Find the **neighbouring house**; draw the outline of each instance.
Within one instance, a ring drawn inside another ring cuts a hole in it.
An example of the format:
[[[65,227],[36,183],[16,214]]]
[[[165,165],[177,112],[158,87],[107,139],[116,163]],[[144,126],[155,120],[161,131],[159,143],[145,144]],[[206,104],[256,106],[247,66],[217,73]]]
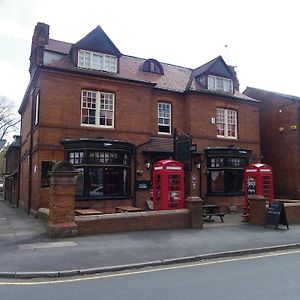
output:
[[[18,201],[19,199],[18,195],[19,187],[19,168],[20,146],[20,136],[16,135],[14,137],[13,136],[14,140],[7,148],[7,150],[5,154],[5,200],[6,200],[13,205],[18,205]]]
[[[267,164],[273,166],[274,179],[275,197],[279,198],[300,199],[300,97],[293,96],[265,90],[251,87],[247,87],[243,94],[260,101],[260,124],[261,146],[262,161]]]
[[[0,194],[2,197],[4,190],[3,192],[4,182],[4,175],[3,175],[5,167],[5,156],[6,148],[4,147],[7,141],[3,139],[0,139]]]
[[[260,153],[258,101],[239,92],[239,83],[234,68],[227,65],[221,56],[195,69],[160,62],[152,58],[146,59],[122,54],[99,25],[79,41],[73,44],[49,38],[49,25],[39,22],[34,31],[30,59],[30,81],[19,110],[21,115],[20,204],[33,213],[41,207],[48,207],[50,193],[48,172],[55,161],[66,160],[72,163],[78,172],[75,204],[77,208],[97,208],[109,212],[119,205],[133,205],[144,208],[146,202],[151,196],[151,180],[153,164],[162,159],[177,158],[174,152],[174,133],[176,128],[176,137],[191,133],[193,149],[188,148],[185,178],[185,196],[201,196],[208,203],[217,203],[224,207],[230,204],[243,205],[243,169],[250,162],[260,161]]]

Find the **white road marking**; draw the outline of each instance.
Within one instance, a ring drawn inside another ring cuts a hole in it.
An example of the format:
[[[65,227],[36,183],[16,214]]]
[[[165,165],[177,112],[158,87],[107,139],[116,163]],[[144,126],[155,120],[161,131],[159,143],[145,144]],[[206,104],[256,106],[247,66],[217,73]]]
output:
[[[0,286],[7,285],[23,286],[28,285],[44,285],[49,284],[70,283],[82,281],[93,280],[97,280],[118,277],[129,276],[148,273],[164,271],[195,267],[202,266],[210,265],[219,264],[237,261],[249,260],[268,257],[280,256],[292,254],[296,254],[300,253],[300,248],[299,250],[295,250],[274,252],[255,255],[246,256],[231,258],[211,260],[186,264],[177,265],[173,266],[169,266],[151,269],[145,270],[140,270],[129,272],[109,274],[97,275],[92,275],[89,277],[84,277],[68,279],[63,279],[52,281],[45,281],[29,282],[25,281],[13,282],[6,281],[0,282]]]

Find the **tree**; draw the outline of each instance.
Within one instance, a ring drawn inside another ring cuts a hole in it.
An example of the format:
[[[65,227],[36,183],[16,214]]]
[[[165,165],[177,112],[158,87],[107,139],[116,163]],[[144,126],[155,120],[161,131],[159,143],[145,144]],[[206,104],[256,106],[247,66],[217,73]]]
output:
[[[13,102],[6,97],[4,96],[0,96],[0,140],[4,138],[11,133],[17,130],[20,120],[17,115],[15,111],[15,106]]]

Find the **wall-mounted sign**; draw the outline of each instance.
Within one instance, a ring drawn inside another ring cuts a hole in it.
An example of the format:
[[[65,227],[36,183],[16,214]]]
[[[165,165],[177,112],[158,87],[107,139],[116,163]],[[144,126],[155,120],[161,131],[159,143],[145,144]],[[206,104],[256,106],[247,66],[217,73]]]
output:
[[[151,189],[151,181],[149,180],[143,180],[139,181],[136,181],[136,190],[139,191],[147,191]]]

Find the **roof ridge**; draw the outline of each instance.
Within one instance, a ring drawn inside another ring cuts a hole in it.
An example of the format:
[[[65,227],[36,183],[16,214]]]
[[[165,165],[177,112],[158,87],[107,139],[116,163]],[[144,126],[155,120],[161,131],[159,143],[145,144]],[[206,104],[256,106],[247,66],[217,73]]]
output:
[[[193,71],[193,69],[191,68],[186,67],[178,65],[173,64],[160,61],[154,58],[151,58],[156,60],[161,64],[175,67],[177,67],[188,70]],[[149,58],[144,58],[131,55],[126,54],[122,54],[122,56],[124,56],[130,58],[142,60],[143,60],[147,61],[145,60],[151,59]]]
[[[272,91],[259,88],[251,87],[247,86],[244,92],[243,93],[248,89],[251,89],[267,93],[269,93],[284,97],[293,99],[298,100],[300,100],[300,97],[288,94]]]

